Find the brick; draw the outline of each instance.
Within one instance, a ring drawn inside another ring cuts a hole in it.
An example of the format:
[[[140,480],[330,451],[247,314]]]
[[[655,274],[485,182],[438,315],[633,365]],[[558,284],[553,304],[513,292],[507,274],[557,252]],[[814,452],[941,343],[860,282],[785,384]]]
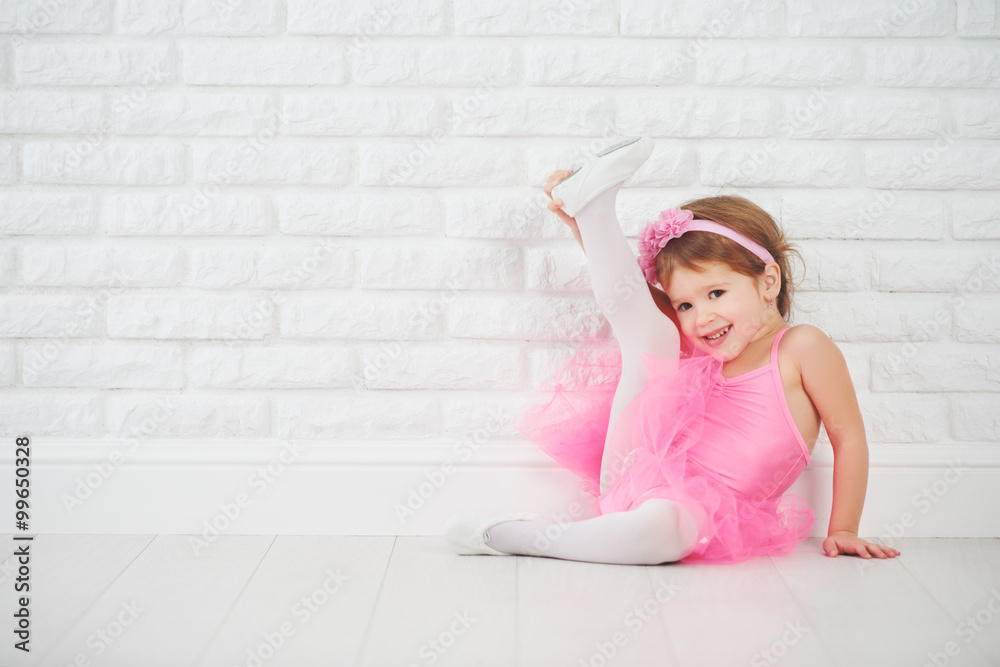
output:
[[[859,403],[867,437],[869,443],[923,443],[940,444],[948,440],[947,426],[949,414],[948,402],[940,396],[935,395],[901,394],[867,394]]]
[[[950,95],[950,103],[955,120],[958,134],[963,137],[974,138],[986,138],[993,139],[1000,138],[1000,103],[995,94],[979,97]]]
[[[320,34],[353,35],[357,37],[348,48],[366,48],[372,38],[387,35],[442,35],[446,29],[445,19],[449,10],[443,0],[423,0],[419,3],[386,3],[375,0],[366,0],[359,2],[332,4],[323,0],[289,0],[287,11],[287,32],[295,34]]]
[[[950,21],[950,12],[947,5],[933,0],[911,0],[899,3],[869,2],[854,0],[833,4],[815,0],[789,0],[787,10],[788,35],[795,37],[919,37],[947,35]]]
[[[315,142],[306,144],[281,141],[262,140],[252,137],[239,143],[199,143],[192,146],[193,180],[200,183],[211,183],[222,186],[232,183],[249,184],[306,184],[343,185],[347,183],[349,166],[347,146],[338,145],[322,145]]]
[[[519,250],[515,248],[495,247],[473,247],[455,242],[436,243],[432,246],[383,244],[375,248],[365,248],[360,251],[359,264],[360,287],[364,289],[445,289],[449,291],[477,289],[494,290],[519,290],[521,286],[522,264]]]
[[[480,40],[434,43],[418,46],[411,43],[397,43],[393,41],[374,41],[363,48],[346,52],[354,82],[366,86],[413,85],[455,87],[482,87],[509,86],[521,83],[512,45]]]
[[[859,293],[797,293],[793,305],[796,311],[796,322],[809,323],[820,328],[835,341],[853,342],[938,341],[945,339],[951,327],[951,306],[942,295],[881,294]]]
[[[525,403],[523,399],[511,398],[497,392],[484,393],[480,392],[452,392],[444,395],[441,399],[441,429],[444,434],[460,434],[461,439],[468,444],[468,448],[474,455],[478,448],[492,441],[513,439],[523,440],[523,436],[512,427],[516,419],[524,411]],[[463,452],[458,456],[466,456]]]
[[[273,132],[280,123],[279,114],[274,97],[269,95],[248,95],[235,93],[178,95],[173,93],[153,93],[137,99],[126,93],[112,97],[111,109],[116,134],[201,136],[206,135],[231,135],[243,137],[267,129]]]
[[[98,335],[101,326],[97,316],[103,310],[94,297],[43,295],[21,295],[8,294],[0,296],[0,337],[13,338],[56,337],[90,337]]]
[[[365,386],[370,389],[437,389],[492,390],[515,389],[523,384],[522,370],[524,352],[516,348],[476,347],[450,345],[425,347],[403,346],[397,355],[377,366],[377,359],[382,350],[362,348],[363,364],[365,368],[377,367],[377,371],[366,378]]]
[[[184,269],[184,252],[178,247],[150,246],[81,245],[27,245],[22,249],[21,272],[24,284],[34,286],[79,286],[98,287],[102,286],[127,287],[172,287],[180,282]]]
[[[526,289],[534,291],[552,291],[591,292],[592,288],[590,273],[584,253],[575,242],[573,246],[554,248],[530,248],[525,251],[525,265],[527,280]]]
[[[181,392],[142,392],[114,393],[108,397],[107,420],[109,433],[117,434],[129,449],[148,438],[251,438],[271,436],[270,415],[267,398],[263,396],[185,390]]]
[[[16,277],[16,248],[10,244],[0,245],[0,287],[9,287],[15,285]]]
[[[399,439],[407,441],[437,437],[441,431],[438,404],[420,393],[402,396],[396,391],[388,396],[357,397],[351,394],[318,398],[277,396],[271,400],[274,424],[274,437],[283,438],[335,440],[354,442],[369,439]]]
[[[691,82],[694,72],[694,63],[684,60],[681,48],[670,44],[652,44],[643,40],[609,39],[595,39],[577,43],[527,43],[523,55],[526,83],[530,86],[612,86],[635,85],[664,85]]]
[[[957,341],[968,343],[1000,343],[1000,298],[996,295],[982,295],[971,289],[967,289],[950,300],[954,303],[954,336]]]
[[[9,134],[69,134],[95,131],[100,128],[104,105],[101,95],[88,93],[71,93],[28,91],[19,91],[8,93],[0,93],[0,133]]]
[[[613,112],[610,104],[605,97],[576,94],[510,94],[478,90],[470,93],[455,93],[450,96],[445,128],[450,133],[464,136],[515,135],[547,136],[570,135],[587,136],[595,125],[610,125]]]
[[[788,144],[769,139],[763,142],[755,142],[753,147],[740,147],[707,145],[700,150],[700,182],[707,185],[738,186],[840,187],[857,184],[861,161],[860,156],[852,146],[832,146],[816,144]]]
[[[831,91],[826,91],[818,100],[809,101],[812,96],[800,95],[786,98],[783,125],[789,129],[789,136],[796,138],[833,138],[856,139],[893,138],[904,139],[935,137],[937,132],[945,126],[945,113],[942,101],[936,97],[892,96],[882,94],[875,96],[865,96],[833,95]]]
[[[14,80],[21,84],[48,85],[137,85],[147,90],[157,85],[174,83],[176,66],[173,49],[169,45],[120,43],[47,43],[27,43],[14,49],[13,66]]]
[[[246,35],[266,35],[280,32],[284,28],[278,0],[123,0],[118,13],[117,31],[126,34],[174,34],[239,36]]]
[[[287,133],[291,135],[361,136],[372,136],[427,135],[431,130],[444,128],[444,114],[441,103],[435,95],[386,93],[376,91],[361,93],[339,92],[332,95],[310,94],[290,94],[284,96],[284,113],[287,118]]]
[[[224,39],[182,43],[183,83],[190,85],[265,85],[288,86],[294,85],[341,84],[347,80],[342,45],[296,41],[236,43]]]
[[[522,238],[572,238],[568,228],[546,209],[548,199],[539,188],[519,189],[515,192],[493,188],[472,193],[443,190],[444,220],[446,235],[450,237],[503,239]]]
[[[1000,354],[995,345],[957,345],[953,343],[913,342],[900,344],[889,344],[873,351],[871,358],[872,390],[882,392],[996,392],[1000,386]]]
[[[17,357],[15,348],[13,344],[0,344],[0,387],[5,387],[13,385],[15,381],[17,365]],[[0,250],[0,255],[5,254]]]
[[[876,86],[913,87],[995,87],[1000,84],[1000,55],[993,46],[973,44],[956,46],[892,45],[880,44],[863,47],[862,54],[864,65],[863,83]]]
[[[261,339],[270,332],[276,304],[273,296],[246,296],[118,295],[107,299],[107,334],[109,338],[196,339]]]
[[[184,146],[159,143],[152,144],[109,141],[106,136],[92,137],[88,136],[77,142],[62,141],[26,142],[22,148],[24,177],[27,181],[43,183],[123,185],[138,184],[161,185],[183,182],[183,166]]]
[[[541,34],[574,35],[612,35],[616,33],[617,14],[612,4],[600,2],[566,2],[562,0],[517,0],[512,2],[500,0],[460,0],[454,3],[454,14],[455,34],[466,35],[537,35]]]
[[[654,95],[632,94],[614,97],[614,111],[617,122],[628,130],[628,134],[638,134],[651,136],[703,138],[718,137],[744,138],[769,136],[775,132],[774,112],[770,99],[762,97],[752,97],[742,98],[730,95],[724,97],[696,96],[681,96],[672,91]]]
[[[521,152],[512,146],[500,145],[486,146],[480,141],[452,141],[444,137],[422,139],[408,143],[362,143],[360,147],[360,166],[359,181],[361,185],[452,186],[499,186],[521,184]]]
[[[95,197],[82,193],[7,191],[0,193],[0,230],[4,234],[35,235],[74,235],[89,234],[94,232],[97,208]]]
[[[350,379],[355,367],[352,350],[325,346],[286,345],[230,347],[210,345],[199,347],[191,351],[187,366],[190,386],[239,389],[294,389],[351,387]]]
[[[696,83],[706,85],[779,86],[795,86],[840,85],[853,83],[857,76],[852,47],[836,45],[832,46],[759,42],[750,44],[742,44],[738,42],[715,42],[697,61]]]
[[[100,214],[101,226],[106,234],[124,236],[187,235],[219,235],[224,236],[261,235],[271,228],[273,218],[266,196],[249,194],[227,194],[212,184],[192,190],[184,189],[175,192],[130,192],[126,194],[109,194],[105,196]]]
[[[952,437],[959,441],[970,442],[981,442],[993,444],[1000,440],[1000,396],[993,394],[976,394],[965,393],[952,395],[950,399],[950,430]]]
[[[72,3],[60,3],[43,0],[3,0],[0,4],[0,33],[17,33],[17,39],[13,40],[16,45],[19,40],[31,38],[34,34],[68,33],[104,33],[110,29],[113,4],[99,0],[78,0]]]
[[[960,37],[1000,37],[1000,6],[993,2],[978,0],[957,0],[957,32]]]
[[[426,297],[381,295],[376,299],[366,296],[349,296],[345,293],[320,296],[291,295],[283,298],[279,314],[280,335],[284,338],[306,338],[364,340],[387,340],[398,346],[398,340],[437,339],[443,330],[442,315],[449,306],[442,294]]]
[[[187,285],[204,289],[239,288],[287,289],[316,288],[349,288],[353,282],[353,264],[352,251],[332,243],[327,239],[320,239],[309,243],[303,242],[295,246],[257,246],[253,247],[231,246],[202,246],[191,249],[191,273]]]
[[[273,201],[281,232],[288,235],[385,236],[436,234],[439,229],[440,212],[435,195],[420,193],[399,194],[390,189],[376,196],[346,193],[328,194],[274,194]]]
[[[677,0],[662,1],[640,0],[623,0],[621,7],[620,31],[622,35],[650,37],[685,37],[698,39],[689,45],[690,57],[695,58],[700,57],[706,49],[713,48],[715,38],[755,38],[780,37],[784,35],[783,3],[776,0],[766,0],[754,3],[751,11],[745,2],[742,7],[726,0],[712,0],[694,5]]]
[[[994,194],[962,193],[961,197],[954,199],[952,206],[952,233],[955,239],[1000,239],[1000,195]]]
[[[880,246],[874,250],[875,262],[874,286],[881,290],[972,293],[984,290],[993,291],[1000,290],[1000,252],[989,246],[966,246],[962,244],[918,244],[914,243],[901,247]]]
[[[945,199],[936,194],[900,191],[869,192],[809,191],[790,190],[781,196],[782,223],[788,235],[794,239],[830,238],[837,239],[942,239],[951,216]]]
[[[870,147],[865,150],[864,169],[866,184],[872,187],[900,189],[976,189],[985,190],[1000,189],[1000,149],[987,145],[962,145],[940,138],[931,143],[927,143],[923,147],[899,146]]]
[[[0,183],[9,184],[16,182],[17,171],[16,167],[17,163],[17,152],[12,144],[0,143]]]
[[[17,388],[9,390],[0,390],[0,400],[5,408],[0,414],[0,434],[9,438],[26,433],[36,438],[44,436],[88,438],[103,435],[103,399],[94,393],[76,391],[68,392]]]
[[[801,254],[801,261],[793,255],[789,256],[790,269],[793,281],[803,289],[827,292],[849,292],[869,290],[871,286],[871,273],[872,257],[871,252],[860,243],[827,241],[798,243],[796,245]]]
[[[184,385],[182,349],[177,345],[150,344],[143,342],[115,342],[69,343],[61,347],[56,356],[40,369],[25,369],[24,378],[25,386],[38,387],[77,387],[115,389],[153,388],[180,388]],[[26,359],[35,356],[44,356],[42,348],[51,343],[31,342],[23,345],[23,353]]]
[[[472,296],[459,295],[450,305],[447,314],[447,334],[453,338],[482,338],[508,340],[570,340],[593,335],[600,335],[609,325],[592,296],[587,298],[536,297],[515,299],[508,297]]]

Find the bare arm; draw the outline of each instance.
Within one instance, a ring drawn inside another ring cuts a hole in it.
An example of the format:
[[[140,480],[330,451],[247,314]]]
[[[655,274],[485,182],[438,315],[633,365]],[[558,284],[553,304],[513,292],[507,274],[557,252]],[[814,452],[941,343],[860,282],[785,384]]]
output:
[[[828,434],[834,453],[833,502],[828,534],[823,546],[828,555],[834,556],[838,553],[853,553],[869,559],[872,553],[881,558],[890,557],[899,554],[895,550],[860,539],[857,535],[867,488],[869,459],[864,424],[846,362],[840,350],[824,332],[810,325],[799,325],[803,330],[797,338],[795,357],[801,372],[802,386],[818,411]]]

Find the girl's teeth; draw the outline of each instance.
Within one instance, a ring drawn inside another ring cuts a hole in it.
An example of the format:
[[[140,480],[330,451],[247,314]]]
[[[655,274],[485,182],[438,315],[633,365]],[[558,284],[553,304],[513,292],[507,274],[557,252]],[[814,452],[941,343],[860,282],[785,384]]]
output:
[[[727,327],[714,336],[706,337],[706,338],[710,340],[714,340],[726,334],[729,328],[727,325]]]

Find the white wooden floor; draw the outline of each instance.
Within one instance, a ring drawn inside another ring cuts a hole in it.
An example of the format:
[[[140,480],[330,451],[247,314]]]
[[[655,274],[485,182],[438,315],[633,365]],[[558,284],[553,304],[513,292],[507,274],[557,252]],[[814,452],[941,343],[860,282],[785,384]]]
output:
[[[866,561],[845,555],[832,559],[820,554],[821,538],[811,538],[786,557],[760,557],[738,565],[615,566],[524,557],[456,556],[437,537],[223,536],[196,554],[188,535],[40,535],[31,543],[32,651],[29,658],[12,648],[13,585],[17,572],[11,535],[0,540],[3,617],[0,665],[214,666],[349,666],[475,665],[560,667],[750,665],[880,665],[1000,665],[1000,539],[900,539],[892,544],[903,553],[898,559]]]

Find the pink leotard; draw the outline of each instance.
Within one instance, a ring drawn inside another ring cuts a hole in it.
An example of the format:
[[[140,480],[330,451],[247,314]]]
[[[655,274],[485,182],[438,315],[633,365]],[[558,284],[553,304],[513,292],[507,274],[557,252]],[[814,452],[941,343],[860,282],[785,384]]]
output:
[[[608,432],[612,402],[621,374],[621,352],[618,346],[594,338],[562,364],[548,390],[548,400],[529,407],[515,426],[553,459],[579,477],[581,488],[593,497],[599,514],[632,510],[655,496],[680,503],[690,510],[699,526],[697,548],[682,561],[739,562],[755,555],[788,553],[811,532],[814,516],[806,500],[786,492],[810,460],[809,452],[787,406],[777,359],[778,344],[787,328],[775,334],[768,365],[728,379],[721,374],[722,362],[710,355],[681,355],[679,359],[666,359],[644,354],[642,360],[650,376],[641,390],[619,413],[612,434]],[[616,452],[628,452],[621,472],[602,494],[598,484],[606,445]]]
[[[807,465],[810,457],[808,448],[790,412],[785,395],[777,357],[779,342],[788,328],[778,330],[771,347],[769,363],[763,367],[728,378],[720,376],[706,402],[702,438],[689,452],[689,462],[722,478],[728,485],[749,497],[772,498],[787,490]]]

